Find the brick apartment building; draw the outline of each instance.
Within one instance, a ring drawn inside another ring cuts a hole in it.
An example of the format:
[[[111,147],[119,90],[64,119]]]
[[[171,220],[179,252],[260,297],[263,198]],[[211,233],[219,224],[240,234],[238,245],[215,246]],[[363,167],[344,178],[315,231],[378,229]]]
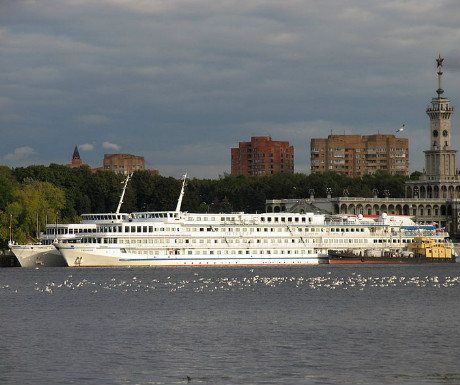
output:
[[[239,142],[239,148],[231,148],[231,174],[234,176],[243,175],[248,177],[253,176],[269,176],[279,172],[283,172],[294,173],[294,148],[290,145],[288,141],[274,141],[269,137],[251,137],[251,142]]]
[[[129,174],[135,171],[145,170],[145,164],[144,157],[127,154],[105,154],[103,162],[103,169],[112,171],[116,173],[123,174]]]
[[[409,151],[407,138],[396,138],[395,135],[384,135],[378,134],[365,136],[357,135],[329,135],[327,139],[311,139],[311,172],[319,172],[332,171],[345,174],[350,177],[359,177],[366,174],[372,174],[379,170],[383,170],[393,175],[408,175],[409,171]]]

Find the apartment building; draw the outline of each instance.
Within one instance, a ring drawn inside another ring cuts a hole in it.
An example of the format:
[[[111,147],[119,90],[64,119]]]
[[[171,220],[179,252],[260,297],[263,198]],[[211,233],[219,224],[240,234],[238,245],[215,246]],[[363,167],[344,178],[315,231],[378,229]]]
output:
[[[270,176],[276,173],[281,172],[294,173],[294,148],[290,145],[288,141],[274,141],[269,137],[251,137],[251,142],[239,142],[239,148],[231,148],[231,174],[234,176],[243,175],[248,177],[257,176]]]
[[[380,170],[386,171],[392,175],[408,175],[409,171],[409,147],[407,138],[398,138],[393,135],[387,135],[377,134],[364,136],[358,135],[330,135],[325,139],[311,139],[311,172],[319,172],[332,171],[345,174],[350,177],[358,177],[368,174],[372,174]]]
[[[112,171],[116,173],[125,174],[125,175],[136,171],[144,170],[145,166],[144,157],[127,154],[105,154],[103,162],[103,169]]]

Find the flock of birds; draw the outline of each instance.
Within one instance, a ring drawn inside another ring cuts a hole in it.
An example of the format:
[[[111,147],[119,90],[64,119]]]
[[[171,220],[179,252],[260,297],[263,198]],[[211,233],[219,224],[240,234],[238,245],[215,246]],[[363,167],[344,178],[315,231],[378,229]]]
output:
[[[279,276],[264,276],[256,274],[242,277],[200,277],[198,273],[194,273],[193,278],[187,279],[172,278],[170,276],[158,279],[140,279],[135,276],[126,279],[116,278],[111,278],[107,280],[95,281],[87,278],[77,279],[70,274],[61,282],[52,281],[45,283],[34,282],[33,287],[36,292],[52,294],[59,291],[80,290],[89,291],[94,294],[106,291],[133,292],[150,292],[160,290],[172,293],[183,291],[192,291],[196,293],[207,293],[219,291],[229,291],[252,290],[263,288],[277,288],[290,287],[294,289],[329,290],[359,290],[363,291],[370,288],[411,287],[451,288],[460,286],[460,276],[440,276],[434,275],[418,276],[403,276],[389,275],[375,276],[353,273],[347,276],[334,276],[331,271],[322,275],[309,277]],[[18,292],[18,288],[13,288],[11,284],[0,284],[0,295],[2,291]]]

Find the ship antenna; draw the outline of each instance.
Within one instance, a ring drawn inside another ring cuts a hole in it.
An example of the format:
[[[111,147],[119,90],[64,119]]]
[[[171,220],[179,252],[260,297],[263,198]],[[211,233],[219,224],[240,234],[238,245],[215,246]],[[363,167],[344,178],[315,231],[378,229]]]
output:
[[[128,182],[132,176],[134,174],[130,173],[132,174],[128,174],[126,178],[123,183],[124,183],[124,186],[120,198],[117,209],[116,210],[116,214],[119,214],[125,193],[127,186]]]
[[[183,198],[185,190],[187,174],[186,172],[181,179],[182,181],[182,185],[180,194],[178,200],[175,212],[179,213],[180,211]]]

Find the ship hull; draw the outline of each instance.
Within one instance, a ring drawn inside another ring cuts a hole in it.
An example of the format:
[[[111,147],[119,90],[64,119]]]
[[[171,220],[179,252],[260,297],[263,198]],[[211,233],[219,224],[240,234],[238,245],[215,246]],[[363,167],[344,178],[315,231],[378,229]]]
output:
[[[109,248],[105,249],[88,247],[82,247],[74,248],[61,245],[58,245],[59,250],[69,267],[120,267],[127,266],[132,267],[136,266],[140,267],[181,266],[245,266],[268,265],[315,265],[328,263],[328,256],[325,254],[301,254],[265,257],[248,254],[244,256],[219,254],[221,255],[209,255],[193,256],[170,254],[165,253],[158,255],[152,255],[132,254],[123,252],[119,249]]]
[[[45,267],[64,267],[68,265],[60,252],[52,245],[10,245],[10,249],[18,260],[21,266],[26,268]]]

